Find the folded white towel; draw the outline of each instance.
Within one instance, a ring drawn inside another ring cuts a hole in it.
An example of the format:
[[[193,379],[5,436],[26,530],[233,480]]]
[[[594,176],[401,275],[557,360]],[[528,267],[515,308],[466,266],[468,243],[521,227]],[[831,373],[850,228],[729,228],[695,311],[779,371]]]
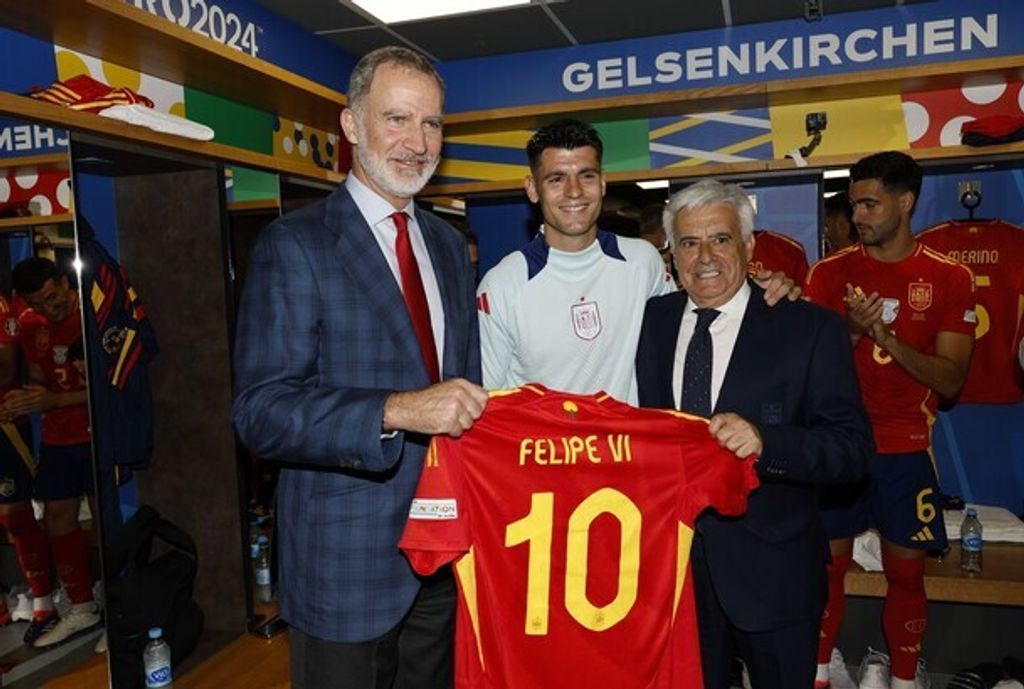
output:
[[[161,112],[141,104],[117,105],[106,108],[98,113],[101,116],[123,121],[135,125],[145,127],[158,132],[171,134],[200,141],[211,141],[214,137],[214,130],[208,126],[171,114]]]

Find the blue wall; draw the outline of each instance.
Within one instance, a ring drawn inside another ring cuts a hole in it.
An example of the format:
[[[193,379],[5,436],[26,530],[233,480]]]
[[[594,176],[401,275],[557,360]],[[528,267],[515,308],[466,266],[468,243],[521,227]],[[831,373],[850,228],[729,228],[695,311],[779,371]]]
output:
[[[535,216],[532,205],[526,198],[523,192],[516,196],[477,199],[471,198],[467,200],[467,222],[478,238],[479,256],[479,273],[481,277],[507,254],[520,248],[534,236],[540,225],[539,213]]]

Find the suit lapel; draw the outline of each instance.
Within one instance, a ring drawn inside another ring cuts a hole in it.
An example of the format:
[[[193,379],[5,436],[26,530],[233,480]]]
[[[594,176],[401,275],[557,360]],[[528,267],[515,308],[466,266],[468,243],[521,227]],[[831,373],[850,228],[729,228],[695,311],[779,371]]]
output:
[[[673,389],[675,352],[682,318],[688,299],[686,293],[678,292],[671,298],[667,314],[660,324],[661,328],[657,341],[658,352],[657,356],[658,368],[656,381],[658,386],[657,393],[661,408],[676,408]]]
[[[715,413],[720,409],[736,409],[745,396],[747,384],[751,377],[757,375],[757,370],[763,357],[761,353],[766,323],[770,318],[770,309],[764,301],[764,291],[751,282],[751,292],[738,335],[715,407]]]
[[[337,262],[349,276],[356,287],[361,290],[371,305],[372,312],[390,335],[395,347],[407,358],[419,362],[424,381],[429,379],[401,291],[369,227],[345,187],[341,186],[327,199],[325,224],[337,234]]]

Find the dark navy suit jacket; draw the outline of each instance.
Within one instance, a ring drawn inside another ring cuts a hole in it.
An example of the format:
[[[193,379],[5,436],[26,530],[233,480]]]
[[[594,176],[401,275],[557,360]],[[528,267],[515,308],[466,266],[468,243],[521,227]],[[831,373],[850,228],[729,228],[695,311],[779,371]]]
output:
[[[236,392],[233,414],[236,429],[243,443],[256,455],[290,463],[281,472],[278,493],[282,617],[309,635],[333,641],[356,642],[378,637],[395,626],[409,610],[420,584],[397,547],[430,438],[404,433],[381,440],[383,405],[390,392],[426,387],[430,382],[401,292],[368,226],[344,185],[323,200],[280,218],[265,229],[254,248],[239,313],[235,356]],[[474,286],[465,243],[460,234],[436,217],[417,208],[415,217],[423,234],[441,293],[445,320],[442,378],[463,377],[479,383],[480,367]]]
[[[763,440],[763,451],[756,466],[762,485],[751,495],[745,516],[728,520],[710,512],[698,519],[694,559],[703,551],[714,592],[696,588],[697,595],[716,595],[730,622],[743,631],[764,631],[819,617],[827,595],[826,566],[828,549],[817,507],[817,485],[856,481],[865,474],[873,444],[869,421],[861,401],[847,328],[837,315],[805,301],[782,302],[771,308],[765,304],[762,290],[751,283],[752,291],[714,412],[734,412],[757,426]],[[636,360],[640,406],[674,408],[672,382],[675,347],[687,297],[685,293],[673,293],[648,301]]]

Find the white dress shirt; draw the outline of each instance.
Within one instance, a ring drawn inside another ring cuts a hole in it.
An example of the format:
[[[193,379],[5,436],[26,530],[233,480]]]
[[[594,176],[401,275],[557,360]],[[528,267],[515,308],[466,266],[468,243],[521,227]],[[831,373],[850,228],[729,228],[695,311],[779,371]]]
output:
[[[401,278],[395,246],[397,234],[397,229],[391,216],[396,210],[392,205],[363,183],[353,174],[348,174],[344,183],[361,214],[370,227],[372,232],[400,290]],[[421,276],[430,314],[431,325],[438,357],[438,369],[443,375],[444,315],[440,291],[425,241],[416,219],[414,202],[411,200],[403,210],[408,215],[408,228],[412,247]],[[366,289],[374,289],[376,285],[366,285]]]
[[[716,308],[719,314],[709,327],[712,343],[711,409],[715,408],[751,293],[750,285],[745,280],[739,291],[725,304]],[[691,299],[687,301],[677,339],[673,369],[673,393],[676,409],[680,408],[682,381],[687,348],[692,337],[697,323],[696,306]]]

